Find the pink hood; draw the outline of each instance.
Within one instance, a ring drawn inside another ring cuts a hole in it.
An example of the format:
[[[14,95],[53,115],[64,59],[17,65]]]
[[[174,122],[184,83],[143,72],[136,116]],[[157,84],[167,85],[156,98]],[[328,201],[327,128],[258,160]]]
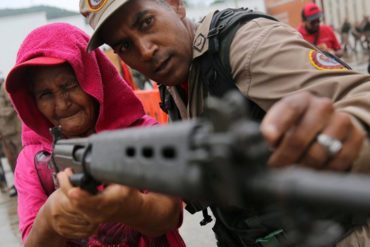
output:
[[[6,82],[6,88],[20,117],[24,124],[22,137],[24,146],[31,144],[50,144],[52,140],[49,133],[50,123],[38,110],[32,96],[27,89],[28,80],[24,75],[24,68],[32,65],[25,65],[24,63],[36,57],[50,57],[63,59],[69,62],[74,71],[82,89],[87,93],[97,99],[100,104],[99,115],[96,125],[96,131],[109,130],[128,127],[136,124],[143,125],[152,125],[154,121],[145,121],[144,111],[141,103],[105,55],[98,49],[90,53],[86,53],[86,47],[90,38],[79,29],[71,25],[64,23],[54,23],[37,28],[28,35],[19,49],[15,66],[8,76]],[[137,121],[144,118],[144,120]]]
[[[38,111],[33,97],[27,87],[28,79],[24,73],[26,66],[37,66],[34,58],[43,57],[62,59],[69,62],[73,69],[82,89],[99,102],[99,114],[95,128],[97,132],[132,126],[143,126],[156,124],[155,120],[145,115],[142,105],[131,89],[122,78],[113,65],[99,49],[89,53],[85,52],[89,37],[79,29],[68,24],[57,23],[43,26],[35,30],[28,35],[19,49],[15,66],[9,74],[6,81],[6,88],[15,107],[23,123],[22,139],[24,148],[18,157],[15,174],[15,185],[18,191],[18,204],[19,226],[22,233],[22,239],[25,240],[31,228],[38,211],[47,199],[47,195],[54,191],[54,185],[50,171],[47,166],[36,166],[34,159],[37,152],[44,151],[51,152],[52,140],[49,130],[51,123]]]

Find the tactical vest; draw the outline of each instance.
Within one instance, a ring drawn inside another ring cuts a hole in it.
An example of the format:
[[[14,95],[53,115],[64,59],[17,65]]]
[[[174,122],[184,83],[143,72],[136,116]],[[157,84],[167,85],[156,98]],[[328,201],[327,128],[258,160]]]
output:
[[[213,230],[216,236],[218,247],[225,247],[242,246],[249,247],[258,247],[275,246],[279,239],[284,238],[284,231],[281,227],[281,221],[280,208],[276,205],[271,205],[258,207],[236,208],[230,207],[222,208],[215,206],[202,204],[198,202],[188,201],[186,209],[191,213],[203,211],[204,220],[199,224],[204,225],[212,220],[207,212],[207,208],[210,208],[216,220]],[[229,58],[229,50],[234,36],[238,29],[247,22],[256,18],[265,18],[276,21],[276,19],[268,15],[244,8],[238,9],[226,9],[215,13],[212,19],[208,35],[209,46],[207,51],[202,55],[194,60],[200,67],[203,84],[203,88],[207,91],[207,95],[222,97],[227,91],[232,90],[239,91],[232,76]],[[171,96],[166,90],[166,86],[160,85],[159,88],[162,100],[160,104],[162,110],[169,114],[171,119],[182,119]],[[264,117],[265,113],[258,105],[251,100],[247,99],[250,118],[259,121]],[[350,67],[338,58],[326,52],[322,51],[326,55],[333,58],[344,66],[350,69]],[[187,101],[186,97],[182,89],[178,86],[178,90],[185,103]]]

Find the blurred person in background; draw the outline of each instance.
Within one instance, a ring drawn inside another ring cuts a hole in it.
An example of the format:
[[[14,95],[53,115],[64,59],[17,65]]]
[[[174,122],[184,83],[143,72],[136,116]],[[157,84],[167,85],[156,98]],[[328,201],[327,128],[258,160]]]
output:
[[[2,158],[4,155],[7,159],[13,174],[15,169],[17,157],[22,148],[22,144],[21,137],[22,127],[21,122],[18,117],[16,112],[5,90],[4,83],[4,79],[0,78],[0,135],[0,144],[2,147]],[[2,169],[3,176],[2,177],[2,188],[5,192],[7,185],[6,186],[5,174],[4,169]],[[11,196],[18,195],[14,185],[10,187],[9,194]],[[5,188],[4,185],[4,180],[5,182]]]
[[[352,27],[351,23],[348,20],[348,18],[345,18],[343,23],[341,27],[340,34],[341,32],[341,44],[342,44],[344,48],[344,52],[347,52],[347,50],[349,47],[352,51],[353,50],[355,49],[351,46],[349,38],[351,36],[349,35]]]
[[[365,41],[367,44],[367,49],[370,50],[370,23],[369,16],[364,16],[362,21],[361,24],[362,29],[365,40]]]
[[[361,23],[359,22],[355,22],[353,26],[351,31],[354,38],[354,51],[357,51],[357,44],[360,43],[361,48],[364,49],[364,46],[362,40],[363,35],[362,30]]]
[[[317,47],[338,57],[343,57],[343,50],[332,28],[327,25],[321,24],[321,19],[323,15],[321,9],[314,3],[308,3],[302,10],[301,14],[302,18],[302,23],[297,29],[302,35],[304,39],[313,44],[317,46]]]

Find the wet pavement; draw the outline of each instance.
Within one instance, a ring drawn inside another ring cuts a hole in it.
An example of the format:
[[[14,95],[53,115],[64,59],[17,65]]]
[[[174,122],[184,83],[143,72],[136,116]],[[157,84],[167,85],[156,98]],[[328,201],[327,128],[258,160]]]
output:
[[[368,73],[367,71],[367,67],[368,65],[370,52],[368,51],[362,51],[356,52],[350,51],[352,52],[345,53],[342,59],[351,66],[353,70],[358,71],[364,73]]]
[[[9,189],[4,189],[6,190],[1,191],[0,196],[0,233],[2,245],[1,246],[17,247],[21,247],[22,245],[20,232],[18,230],[17,202],[17,197],[9,197]],[[1,160],[6,176],[7,183],[9,188],[13,185],[14,179],[13,174],[7,161],[4,157]]]
[[[18,220],[16,208],[17,206],[17,197],[9,197],[7,191],[0,193],[0,233],[2,245],[0,246],[18,247],[22,246],[20,234],[18,230]],[[202,214],[198,213],[194,215],[191,215],[184,210],[184,220],[183,225],[180,229],[180,232],[188,246],[193,247],[198,247],[208,246],[206,247],[216,246],[216,242],[211,229],[214,223],[214,221],[206,226],[202,227],[198,224],[202,219]],[[369,58],[369,52],[362,52],[354,53],[352,52],[343,56],[343,60],[349,64],[354,70],[365,73],[367,72],[367,66]],[[13,185],[14,178],[9,166],[6,161],[6,159],[1,159],[5,169],[7,181],[9,186]]]
[[[5,244],[1,246],[18,247],[22,246],[20,234],[18,230],[18,221],[16,209],[16,197],[9,198],[7,194],[1,193],[0,196],[0,230],[1,242]]]

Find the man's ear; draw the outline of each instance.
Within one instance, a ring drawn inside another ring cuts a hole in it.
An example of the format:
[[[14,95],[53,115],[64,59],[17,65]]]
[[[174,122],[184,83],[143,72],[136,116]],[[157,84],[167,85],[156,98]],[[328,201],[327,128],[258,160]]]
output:
[[[181,19],[182,19],[186,17],[186,10],[184,2],[181,0],[166,0],[166,1],[174,10]]]

